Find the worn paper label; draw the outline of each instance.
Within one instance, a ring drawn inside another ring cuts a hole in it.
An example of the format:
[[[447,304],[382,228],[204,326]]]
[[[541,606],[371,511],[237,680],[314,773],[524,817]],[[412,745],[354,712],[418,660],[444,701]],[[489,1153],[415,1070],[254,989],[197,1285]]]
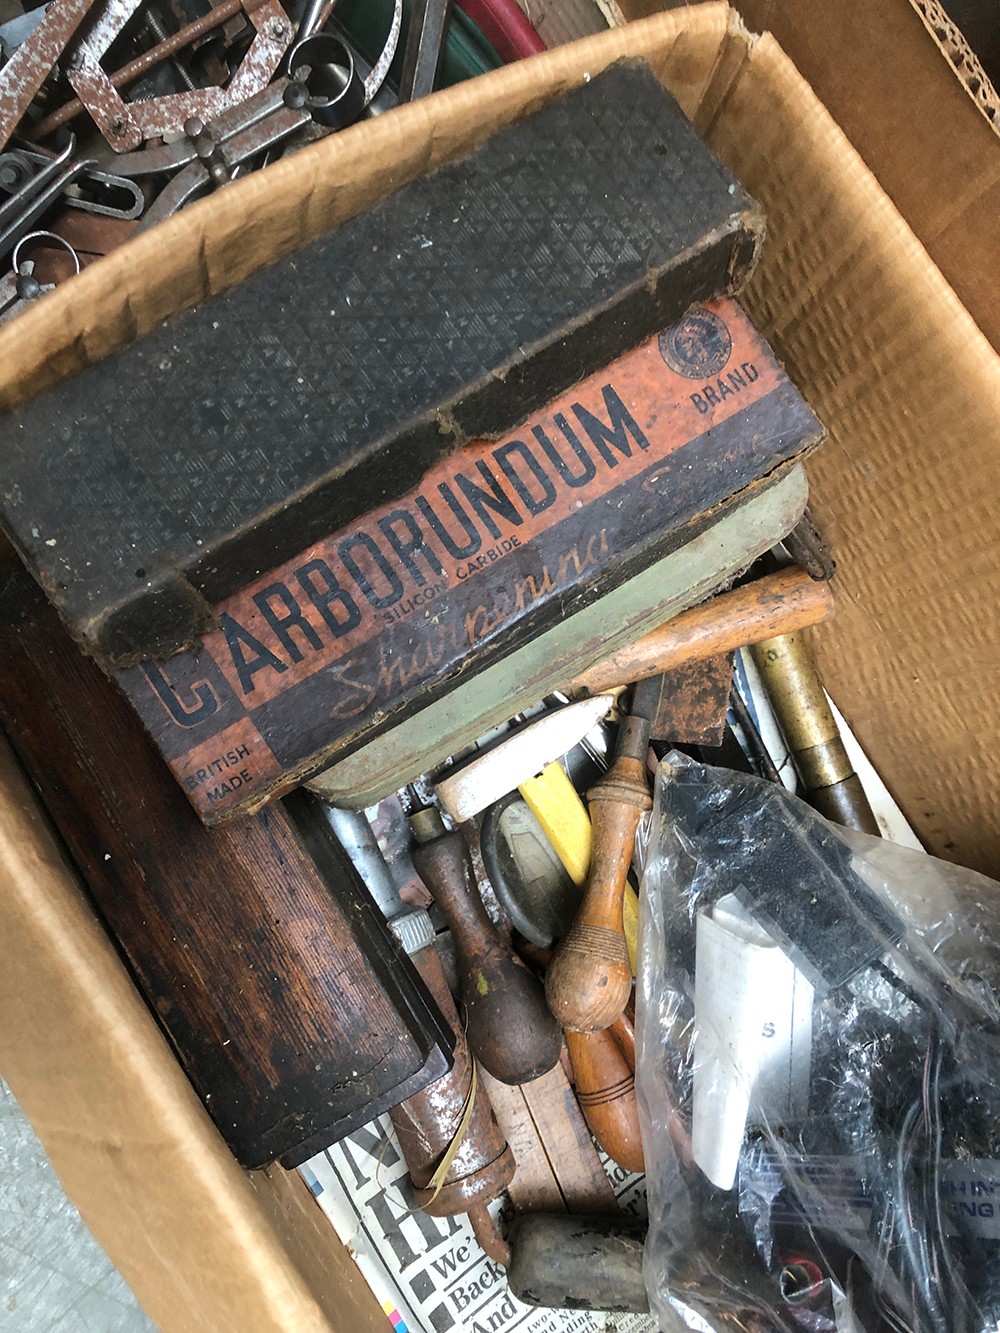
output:
[[[506,652],[671,549],[671,536],[798,452],[811,418],[756,331],[733,301],[695,308],[679,324],[580,383],[501,441],[478,441],[448,456],[426,473],[418,489],[387,501],[217,605],[217,628],[205,635],[200,649],[120,672],[118,677],[199,813],[210,820],[259,799],[311,759],[360,743],[442,692],[457,675]]]

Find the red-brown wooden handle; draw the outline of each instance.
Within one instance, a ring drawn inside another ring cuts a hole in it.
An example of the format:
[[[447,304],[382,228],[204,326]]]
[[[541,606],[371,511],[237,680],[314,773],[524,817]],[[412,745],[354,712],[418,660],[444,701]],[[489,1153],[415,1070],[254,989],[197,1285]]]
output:
[[[788,633],[828,619],[835,610],[830,584],[818,582],[797,566],[768,575],[713,598],[681,614],[581,674],[571,682],[571,690],[595,694],[722,654],[777,635]]]
[[[629,1171],[644,1172],[644,1163],[633,1071],[628,1065],[610,1031],[588,1034],[566,1031],[565,1038],[573,1068],[577,1099],[593,1136],[608,1155],[617,1163]]]

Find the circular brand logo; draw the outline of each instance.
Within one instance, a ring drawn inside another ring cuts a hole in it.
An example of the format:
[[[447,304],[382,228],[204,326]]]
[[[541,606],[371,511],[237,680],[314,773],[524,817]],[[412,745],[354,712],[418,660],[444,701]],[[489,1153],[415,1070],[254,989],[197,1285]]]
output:
[[[702,380],[717,375],[728,362],[732,348],[732,340],[726,325],[717,315],[699,307],[688,312],[681,321],[659,335],[658,341],[659,351],[666,364],[677,373],[689,379]]]

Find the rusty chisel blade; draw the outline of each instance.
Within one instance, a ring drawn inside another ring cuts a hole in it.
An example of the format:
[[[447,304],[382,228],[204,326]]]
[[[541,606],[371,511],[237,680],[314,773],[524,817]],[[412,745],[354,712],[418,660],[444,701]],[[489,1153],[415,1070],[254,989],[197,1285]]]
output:
[[[457,822],[468,820],[535,775],[574,746],[607,714],[613,703],[613,697],[601,695],[582,700],[543,715],[512,733],[497,744],[468,761],[435,784],[435,794],[446,812]]]
[[[727,652],[700,662],[690,663],[666,673],[661,678],[662,688],[652,721],[651,740],[668,743],[713,746],[721,745],[725,730],[733,672],[733,654]]]

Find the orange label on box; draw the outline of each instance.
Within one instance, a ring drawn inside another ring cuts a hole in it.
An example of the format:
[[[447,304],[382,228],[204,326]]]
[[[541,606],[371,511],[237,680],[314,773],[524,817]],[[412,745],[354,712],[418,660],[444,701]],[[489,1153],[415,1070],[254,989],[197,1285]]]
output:
[[[500,442],[478,441],[456,451],[426,473],[419,488],[382,505],[257,579],[215,607],[219,627],[203,637],[203,649],[120,674],[121,680],[199,811],[211,817],[237,807],[287,771],[381,718],[517,627],[531,614],[587,584],[636,546],[653,546],[680,523],[711,508],[771,467],[772,441],[750,426],[750,410],[788,382],[754,328],[733,301],[696,307],[678,324],[559,397]]]

